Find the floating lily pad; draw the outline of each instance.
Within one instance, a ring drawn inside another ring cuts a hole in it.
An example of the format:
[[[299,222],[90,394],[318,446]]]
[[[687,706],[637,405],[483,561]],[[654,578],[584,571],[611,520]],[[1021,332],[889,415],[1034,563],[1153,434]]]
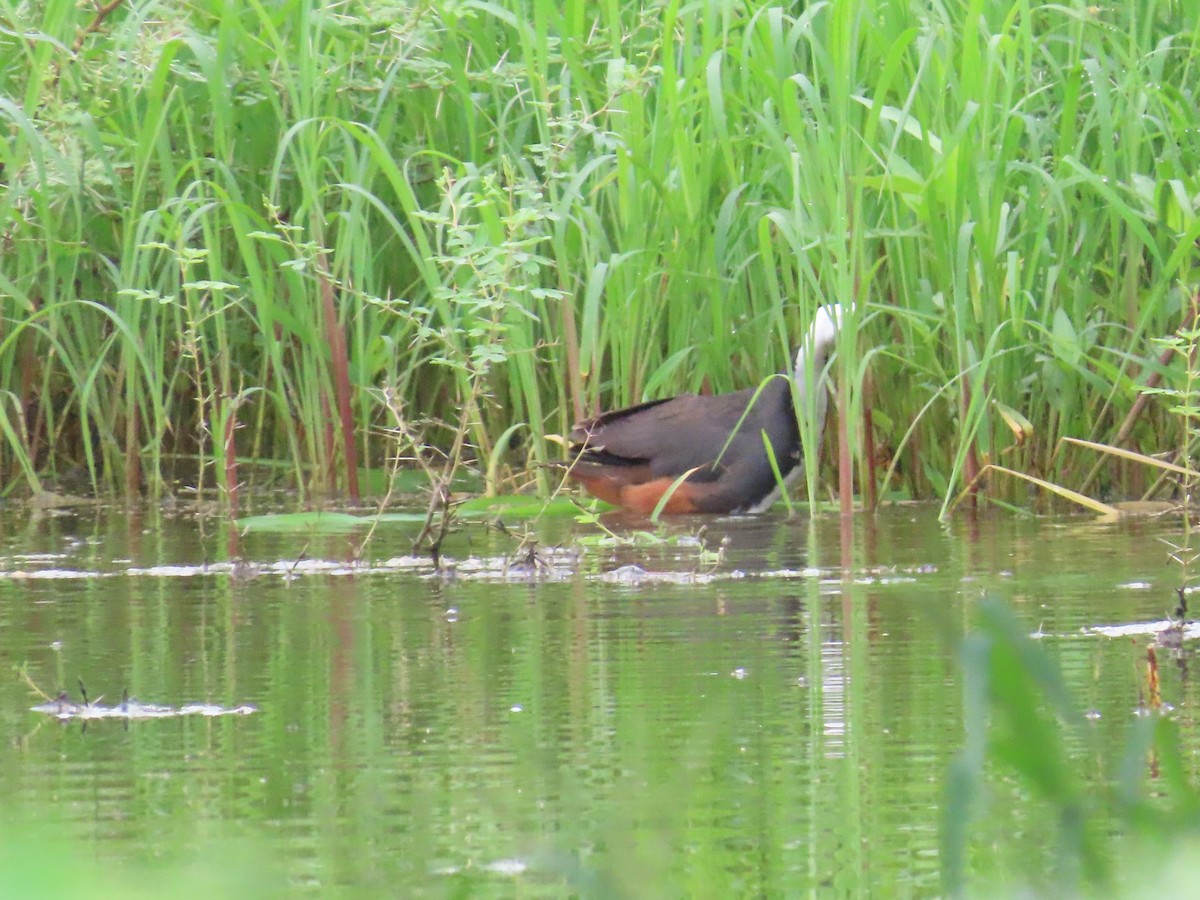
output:
[[[383,523],[423,523],[427,517],[426,512],[391,512],[365,518]]]
[[[244,532],[305,533],[347,533],[369,525],[371,521],[371,517],[333,512],[302,512],[298,513],[274,514],[248,517],[237,520],[238,527]]]
[[[465,501],[457,507],[457,514],[466,519],[484,519],[500,515],[513,519],[530,519],[548,516],[559,516],[572,515],[578,512],[578,507],[568,498],[559,498],[549,501],[544,501],[535,497],[519,495],[506,495],[494,497],[478,497]]]
[[[425,512],[394,512],[358,515],[332,512],[304,512],[287,514],[276,514],[247,517],[238,520],[238,526],[243,532],[278,533],[338,534],[351,532],[378,523],[423,523],[426,517]]]

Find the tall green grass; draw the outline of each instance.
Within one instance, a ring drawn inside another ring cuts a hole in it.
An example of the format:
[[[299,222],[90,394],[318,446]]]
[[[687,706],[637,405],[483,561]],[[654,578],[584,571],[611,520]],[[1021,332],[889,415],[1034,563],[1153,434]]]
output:
[[[1069,484],[1082,479],[1091,460],[1059,448],[1058,437],[1111,438],[1155,361],[1150,338],[1173,332],[1200,280],[1200,118],[1195,109],[1200,26],[1181,0],[1099,6],[975,0],[925,4],[883,0],[795,4],[718,0],[698,4],[439,0],[366,4],[157,2],[123,5],[101,20],[88,5],[0,1],[0,472],[10,489],[82,466],[99,489],[161,493],[176,479],[199,487],[236,486],[239,459],[276,463],[301,490],[352,492],[355,466],[382,467],[394,452],[385,387],[419,435],[399,452],[459,451],[488,473],[489,490],[549,484],[540,463],[560,454],[549,436],[596,409],[684,390],[733,390],[783,368],[817,305],[836,300],[857,304],[837,369],[854,458],[869,438],[895,460],[888,488],[912,496],[953,496],[986,459]],[[1154,409],[1130,438],[1144,452],[1176,446],[1178,422]],[[1034,431],[1020,442],[1003,424],[1000,409],[1024,414]],[[1112,472],[1106,491],[1136,491],[1138,474]],[[861,434],[862,404],[871,403],[875,434]]]

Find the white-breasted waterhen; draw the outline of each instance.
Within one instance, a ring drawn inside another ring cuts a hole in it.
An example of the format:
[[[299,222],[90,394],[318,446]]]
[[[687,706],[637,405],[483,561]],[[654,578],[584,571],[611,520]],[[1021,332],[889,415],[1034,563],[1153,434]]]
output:
[[[779,498],[781,487],[767,449],[768,443],[786,489],[803,474],[800,432],[791,387],[784,378],[773,378],[761,386],[721,395],[686,394],[605,413],[576,425],[570,434],[573,461],[568,473],[595,497],[634,512],[649,514],[680,477],[694,469],[671,493],[663,508],[664,513],[735,513],[764,511]],[[827,366],[841,322],[840,304],[819,308],[808,334],[796,356],[793,375],[800,394],[799,408],[815,410],[817,439],[822,434],[827,405]],[[816,379],[816,394],[810,407],[809,373]]]

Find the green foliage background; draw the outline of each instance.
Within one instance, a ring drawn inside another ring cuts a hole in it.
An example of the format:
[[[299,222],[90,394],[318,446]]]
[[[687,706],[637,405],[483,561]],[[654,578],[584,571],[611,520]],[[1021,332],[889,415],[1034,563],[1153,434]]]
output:
[[[835,0],[805,4],[718,0],[693,3],[531,0],[340,3],[152,0],[97,8],[67,0],[0,3],[0,468],[9,487],[81,466],[99,487],[160,493],[181,458],[192,483],[214,478],[237,456],[281,463],[302,488],[344,487],[354,458],[376,467],[392,452],[396,417],[415,447],[448,447],[465,432],[467,457],[489,462],[489,489],[523,487],[558,450],[544,439],[591,410],[683,390],[740,388],[781,369],[818,303],[854,300],[856,341],[843,343],[840,367],[854,452],[863,459],[862,403],[872,404],[875,445],[897,464],[889,488],[920,497],[959,491],[968,454],[1076,485],[1092,458],[1057,449],[1061,434],[1110,441],[1156,362],[1151,338],[1177,330],[1198,287],[1200,23],[1182,1],[1038,4],[1022,0]],[[1179,444],[1179,425],[1153,408],[1139,420],[1129,443],[1149,453]],[[1018,415],[1033,429],[1020,445],[1004,423]],[[343,339],[348,390],[337,392]],[[1110,488],[1137,490],[1136,472]]]

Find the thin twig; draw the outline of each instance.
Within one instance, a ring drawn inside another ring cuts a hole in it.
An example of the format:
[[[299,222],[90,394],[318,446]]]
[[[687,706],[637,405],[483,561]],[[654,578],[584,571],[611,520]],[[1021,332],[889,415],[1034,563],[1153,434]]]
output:
[[[95,4],[96,14],[90,23],[83,27],[78,34],[72,46],[73,55],[79,53],[87,37],[99,30],[107,18],[121,6],[124,0],[113,0],[103,5]]]

